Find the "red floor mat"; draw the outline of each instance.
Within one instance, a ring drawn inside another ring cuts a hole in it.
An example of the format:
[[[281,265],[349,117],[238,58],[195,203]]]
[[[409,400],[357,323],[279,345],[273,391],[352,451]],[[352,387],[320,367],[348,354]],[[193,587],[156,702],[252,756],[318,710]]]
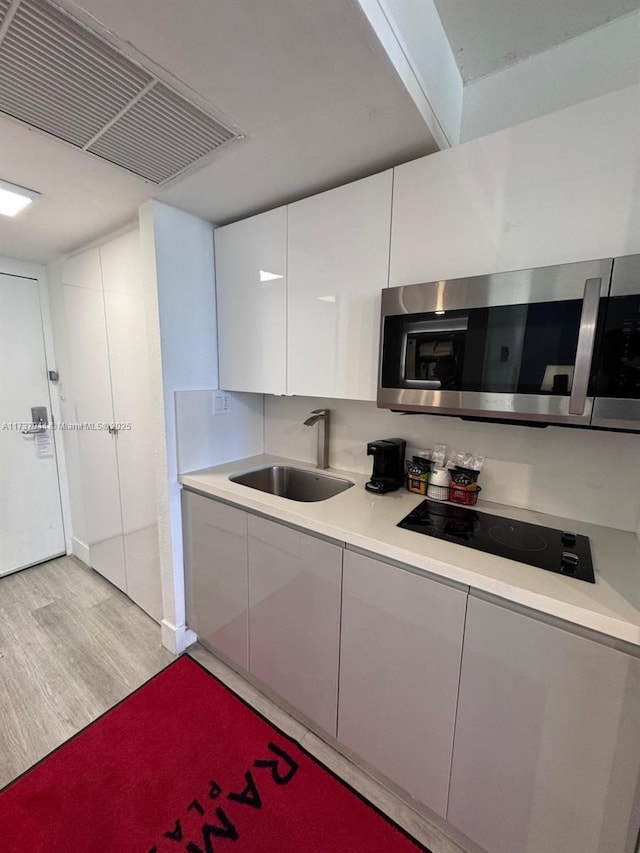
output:
[[[6,788],[0,795],[0,849],[5,853],[169,853],[414,853],[427,850],[412,840],[284,734],[271,725],[189,657],[185,655]]]

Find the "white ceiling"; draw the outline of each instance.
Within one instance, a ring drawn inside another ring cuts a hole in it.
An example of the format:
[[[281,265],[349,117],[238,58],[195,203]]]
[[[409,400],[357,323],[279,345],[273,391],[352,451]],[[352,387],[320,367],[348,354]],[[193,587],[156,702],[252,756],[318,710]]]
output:
[[[520,0],[434,0],[465,84],[601,26],[620,16],[636,11],[640,6],[640,0]]]
[[[0,217],[0,255],[43,263],[133,219],[142,200],[152,196],[219,224],[245,216],[435,150],[436,145],[355,0],[179,0],[80,0],[81,9],[109,30],[116,41],[127,44],[127,52],[143,54],[194,91],[240,128],[246,139],[220,152],[206,167],[162,190],[98,159],[7,118],[0,117],[0,178],[36,189],[44,195],[31,211],[13,221]]]
[[[156,73],[161,71],[180,88],[240,129],[246,138],[221,150],[206,166],[162,189],[84,152],[0,115],[0,177],[42,192],[42,200],[13,221],[0,216],[0,255],[43,263],[71,251],[135,219],[140,202],[154,196],[220,225],[437,150],[435,141],[356,0],[108,0],[56,0]],[[640,0],[434,0],[466,83],[537,53],[638,8]]]
[[[14,219],[0,216],[0,256],[37,262],[45,262],[108,231],[113,230],[135,218],[137,208],[149,195],[149,184],[126,171],[26,126],[0,115],[0,178],[42,192],[42,197]]]

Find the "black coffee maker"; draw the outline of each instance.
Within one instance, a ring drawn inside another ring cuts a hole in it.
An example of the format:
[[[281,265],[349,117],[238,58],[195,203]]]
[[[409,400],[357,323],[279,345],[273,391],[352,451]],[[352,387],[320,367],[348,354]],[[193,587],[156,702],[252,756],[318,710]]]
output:
[[[400,438],[388,438],[367,443],[367,455],[374,456],[372,477],[365,485],[366,490],[378,493],[385,493],[399,489],[404,483],[405,476],[404,465],[406,441]]]

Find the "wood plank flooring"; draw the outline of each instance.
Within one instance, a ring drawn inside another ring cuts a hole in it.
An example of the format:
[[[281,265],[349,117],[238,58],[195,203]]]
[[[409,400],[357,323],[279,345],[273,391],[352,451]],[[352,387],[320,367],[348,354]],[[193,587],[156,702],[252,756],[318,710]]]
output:
[[[0,788],[107,710],[173,660],[173,655],[161,646],[159,626],[116,588],[74,558],[65,557],[0,579]],[[424,815],[339,753],[204,648],[198,645],[189,649],[190,654],[272,722],[303,745],[309,751],[435,853],[466,853],[463,849],[437,829]]]
[[[161,645],[159,626],[127,597],[99,575],[73,558],[65,557],[0,578],[0,788],[96,718],[169,663],[174,656]]]

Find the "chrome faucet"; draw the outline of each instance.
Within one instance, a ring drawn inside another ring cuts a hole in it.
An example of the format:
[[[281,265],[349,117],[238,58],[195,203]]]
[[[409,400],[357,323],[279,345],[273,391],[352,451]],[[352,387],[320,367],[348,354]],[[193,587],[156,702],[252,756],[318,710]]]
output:
[[[330,410],[326,409],[312,410],[311,416],[304,421],[304,426],[311,426],[318,422],[317,465],[317,469],[325,469],[329,467],[329,438]]]

